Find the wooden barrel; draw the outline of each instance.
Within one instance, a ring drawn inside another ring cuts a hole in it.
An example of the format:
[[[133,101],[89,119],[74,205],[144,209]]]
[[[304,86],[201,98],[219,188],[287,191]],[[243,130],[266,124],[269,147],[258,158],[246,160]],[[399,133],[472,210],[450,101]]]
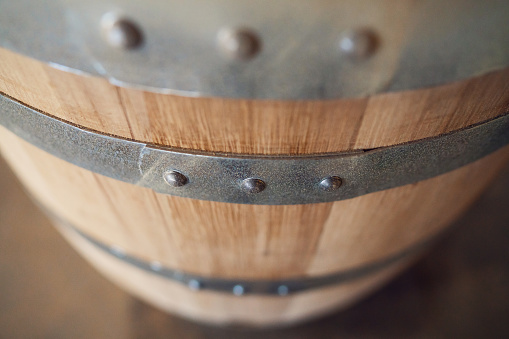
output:
[[[0,27],[3,16],[20,18],[8,32],[1,26],[0,71],[0,149],[28,191],[49,215],[70,243],[103,274],[134,294],[163,309],[206,322],[269,325],[299,321],[351,304],[401,271],[482,192],[509,157],[509,53],[503,46],[508,33],[503,12],[507,5],[457,1],[449,6],[434,0],[425,4],[381,2],[376,8],[358,1],[312,2],[234,4],[229,0],[205,6],[209,16],[192,19],[197,4],[155,2],[149,11],[139,3],[126,1],[121,12],[104,5],[86,7],[70,0],[63,9],[58,1],[28,7],[18,4],[0,4]],[[452,13],[442,8],[455,5],[462,9]],[[66,13],[67,22],[54,13]]]

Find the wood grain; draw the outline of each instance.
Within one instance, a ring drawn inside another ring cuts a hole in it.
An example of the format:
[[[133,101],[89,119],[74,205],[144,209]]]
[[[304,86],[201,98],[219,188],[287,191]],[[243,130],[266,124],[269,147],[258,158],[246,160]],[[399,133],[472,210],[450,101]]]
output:
[[[49,155],[3,130],[0,136],[1,151],[31,194],[47,208],[91,236],[107,244],[119,246],[128,253],[148,261],[158,261],[171,268],[207,276],[230,278],[283,278],[325,274],[362,266],[398,253],[437,233],[458,216],[478,195],[509,157],[509,148],[503,149],[477,162],[440,176],[413,184],[332,203],[284,206],[244,205],[195,200],[159,194],[150,190],[104,177],[82,169]]]
[[[249,100],[214,98],[192,98],[146,92],[139,90],[118,87],[101,78],[74,74],[55,69],[42,63],[0,48],[0,91],[49,114],[81,126],[114,135],[145,142],[176,147],[210,151],[257,154],[297,154],[334,152],[357,149],[367,149],[391,145],[438,135],[455,130],[498,116],[509,109],[509,68],[467,80],[433,88],[375,95],[365,98],[319,101],[293,101]]]
[[[366,277],[339,285],[317,290],[314,290],[285,297],[275,296],[245,296],[239,297],[232,294],[203,291],[197,292],[164,278],[143,271],[121,261],[99,250],[72,232],[64,227],[59,229],[68,241],[99,271],[124,289],[163,310],[175,313],[185,317],[204,322],[224,325],[229,324],[255,326],[270,326],[288,324],[320,316],[340,307],[346,307],[381,285],[412,262],[413,257],[408,258],[392,266]]]
[[[214,327],[192,322],[159,311],[119,290],[79,257],[28,199],[13,174],[0,159],[0,259],[0,338],[63,338],[84,339],[93,338],[116,339],[120,338],[239,339],[314,339],[367,338],[393,339],[396,335],[406,337],[440,338],[445,333],[465,339],[490,338],[504,338],[509,336],[508,317],[509,291],[505,282],[509,280],[509,248],[506,243],[509,236],[509,211],[506,206],[509,199],[509,170],[508,166],[495,183],[455,226],[454,230],[415,266],[380,291],[348,310],[335,312],[326,318],[294,327],[253,332],[233,327]],[[167,291],[160,294],[164,297],[169,296]],[[118,280],[127,280],[125,275]]]
[[[209,277],[252,279],[278,279],[323,275],[359,267],[392,256],[437,234],[467,208],[509,158],[509,147],[462,168],[425,181],[334,203],[287,206],[266,206],[231,204],[194,200],[158,194],[150,190],[110,179],[82,169],[49,155],[0,128],[0,149],[27,189],[41,205],[87,234],[108,245],[121,247],[129,254],[147,261],[157,261],[170,268]],[[86,128],[121,137],[151,143],[198,150],[252,154],[305,154],[376,148],[439,135],[499,116],[509,110],[509,68],[463,81],[433,88],[374,95],[370,97],[323,101],[260,101],[218,98],[188,98],[117,87],[100,78],[63,72],[40,62],[0,49],[0,91],[47,114]],[[181,287],[146,274],[140,274],[82,248],[82,244],[70,237],[71,241],[101,269],[122,285],[165,309],[216,322],[245,321],[261,324],[297,320],[349,302],[371,289],[401,268],[396,266],[354,283],[316,291],[285,299],[237,299],[209,293],[194,295]]]

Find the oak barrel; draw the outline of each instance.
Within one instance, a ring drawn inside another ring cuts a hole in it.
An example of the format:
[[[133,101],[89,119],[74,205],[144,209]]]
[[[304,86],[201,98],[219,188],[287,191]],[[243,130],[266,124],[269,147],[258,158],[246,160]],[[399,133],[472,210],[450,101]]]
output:
[[[275,5],[263,0],[242,4],[227,0],[205,3],[155,1],[149,5],[134,1],[81,4],[77,1],[32,4],[0,2],[0,150],[23,184],[67,239],[92,265],[120,286],[162,309],[206,322],[272,325],[304,320],[350,304],[376,288],[414,261],[480,194],[509,158],[509,48],[505,42],[509,29],[501,12],[509,6],[502,2],[486,4],[464,0],[444,4],[436,0],[422,3],[381,1],[377,4],[355,1],[283,1]]]

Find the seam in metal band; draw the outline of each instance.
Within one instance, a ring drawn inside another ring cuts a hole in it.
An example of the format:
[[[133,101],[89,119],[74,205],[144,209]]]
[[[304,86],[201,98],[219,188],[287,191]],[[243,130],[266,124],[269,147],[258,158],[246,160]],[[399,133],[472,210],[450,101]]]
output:
[[[363,278],[381,271],[412,257],[416,256],[436,241],[439,236],[433,236],[396,254],[373,263],[362,266],[358,268],[322,276],[272,280],[223,279],[206,277],[168,268],[157,261],[146,261],[128,254],[121,248],[114,246],[109,246],[86,234],[46,210],[51,219],[56,221],[57,226],[65,230],[69,230],[101,251],[137,268],[183,285],[192,290],[205,290],[224,293],[230,293],[238,296],[245,295],[266,295],[283,296],[349,283],[355,280]]]
[[[347,199],[428,179],[456,169],[473,162],[509,144],[509,114],[505,114],[489,121],[436,137],[419,140],[394,146],[377,148],[372,150],[321,155],[289,156],[249,156],[186,151],[156,146],[111,136],[80,128],[49,116],[24,105],[4,95],[0,95],[0,124],[29,143],[61,159],[88,170],[114,179],[152,189],[159,193],[195,199],[233,203],[269,205],[285,205],[329,202]]]

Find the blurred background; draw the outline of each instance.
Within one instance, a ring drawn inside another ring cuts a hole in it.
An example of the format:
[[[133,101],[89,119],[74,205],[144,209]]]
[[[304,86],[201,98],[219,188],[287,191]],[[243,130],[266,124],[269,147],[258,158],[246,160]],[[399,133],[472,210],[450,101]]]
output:
[[[17,180],[4,161],[0,159],[0,338],[229,338],[416,338],[509,338],[509,165],[493,185],[450,230],[446,235],[424,258],[383,288],[349,309],[335,313],[323,318],[289,328],[257,330],[242,328],[220,328],[197,323],[164,313],[126,294],[97,273],[68,245],[26,195]]]

